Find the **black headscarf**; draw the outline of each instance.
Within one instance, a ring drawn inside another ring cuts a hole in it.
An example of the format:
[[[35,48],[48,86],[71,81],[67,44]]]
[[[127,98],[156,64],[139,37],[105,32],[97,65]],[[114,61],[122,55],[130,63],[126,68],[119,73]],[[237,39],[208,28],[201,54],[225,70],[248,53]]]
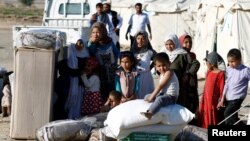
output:
[[[134,35],[135,39],[130,49],[130,51],[131,51],[136,54],[137,53],[143,53],[147,51],[148,50],[152,50],[155,54],[155,51],[154,51],[150,42],[148,38],[148,35],[146,31],[141,31],[137,32],[135,36]],[[140,35],[142,35],[146,42],[144,46],[140,48],[137,46],[137,42],[136,38]]]

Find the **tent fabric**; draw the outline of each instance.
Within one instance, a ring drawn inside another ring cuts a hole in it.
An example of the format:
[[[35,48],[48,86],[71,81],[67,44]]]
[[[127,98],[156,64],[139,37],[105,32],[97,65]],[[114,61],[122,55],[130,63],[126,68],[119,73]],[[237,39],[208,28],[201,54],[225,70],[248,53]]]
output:
[[[198,0],[112,0],[112,6],[117,7],[134,7],[134,5],[138,2],[143,3],[143,7],[146,11],[159,12],[173,12],[182,11],[186,10],[190,8],[190,5],[196,4]]]
[[[206,55],[206,51],[210,52],[215,49],[215,41],[216,43],[216,47],[217,51],[222,57],[227,65],[227,54],[229,50],[233,48],[237,48],[241,50],[242,56],[242,61],[246,66],[250,66],[250,50],[247,43],[250,38],[249,32],[250,26],[249,24],[250,20],[250,0],[218,0],[220,1],[203,0],[200,4],[200,9],[198,10],[197,17],[196,25],[197,29],[195,35],[194,46],[193,50],[197,55],[197,59],[201,62],[201,68],[198,72],[198,78],[205,78],[206,73],[206,69],[201,69],[207,67],[203,59]]]
[[[250,0],[202,0],[201,3],[203,5],[208,5],[216,7],[230,7],[228,6],[233,5],[232,9],[245,10],[249,10],[250,8]]]
[[[120,31],[120,38],[119,38],[121,46],[129,46],[130,42],[124,38],[127,30],[128,25],[128,21],[130,18],[131,14],[135,13],[134,4],[140,1],[143,5],[143,12],[148,14],[151,26],[152,34],[152,40],[150,41],[153,47],[156,51],[160,51],[162,46],[164,46],[164,38],[166,34],[172,33],[176,33],[177,35],[181,35],[185,33],[193,36],[195,32],[195,24],[196,4],[198,0],[138,0],[112,0],[112,9],[118,12],[123,19],[123,24]],[[178,5],[179,8],[174,7]]]
[[[238,46],[242,53],[243,61],[245,65],[250,66],[250,53],[249,42],[250,36],[249,32],[250,26],[250,12],[238,11],[238,29],[239,27],[238,31],[239,37],[238,36],[239,40],[239,46]]]
[[[183,11],[189,9],[191,5],[193,5],[197,3],[197,0],[158,0],[153,3],[149,3],[146,9],[147,11],[164,12],[172,12]]]

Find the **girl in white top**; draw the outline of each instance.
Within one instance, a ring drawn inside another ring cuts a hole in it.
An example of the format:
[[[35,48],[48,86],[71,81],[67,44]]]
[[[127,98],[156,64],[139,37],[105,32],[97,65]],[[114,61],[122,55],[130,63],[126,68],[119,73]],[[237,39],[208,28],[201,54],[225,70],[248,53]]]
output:
[[[100,89],[100,80],[98,74],[96,73],[98,68],[98,62],[96,58],[95,57],[91,57],[87,59],[86,66],[81,77],[85,87],[85,92],[82,105],[82,115],[96,114],[100,112],[100,109],[103,103],[102,101]]]
[[[179,84],[178,79],[174,72],[169,68],[170,66],[170,61],[168,55],[165,53],[159,53],[154,57],[153,61],[156,69],[160,74],[159,85],[157,85],[153,92],[150,94],[145,96],[145,101],[152,102],[154,102],[152,104],[146,112],[142,112],[140,113],[146,117],[146,118],[151,119],[152,116],[157,112],[158,112],[161,107],[172,104],[175,104],[177,100],[179,93]]]

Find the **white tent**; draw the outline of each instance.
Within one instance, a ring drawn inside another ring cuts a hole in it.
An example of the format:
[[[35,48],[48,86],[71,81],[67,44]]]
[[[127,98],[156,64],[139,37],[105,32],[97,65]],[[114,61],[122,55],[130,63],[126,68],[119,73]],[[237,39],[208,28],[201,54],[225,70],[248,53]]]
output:
[[[250,34],[250,0],[203,0],[200,4],[199,9],[197,15],[197,29],[195,35],[194,46],[193,51],[197,54],[197,58],[201,63],[201,67],[198,73],[198,78],[205,78],[206,66],[203,60],[206,55],[206,50],[210,52],[214,50],[214,41],[217,41],[217,51],[223,58],[227,65],[227,54],[229,50],[233,48],[237,48],[241,50],[243,64],[250,67],[250,50],[249,46]],[[217,31],[217,36],[215,35]]]
[[[195,17],[196,13],[194,13],[192,6],[197,3],[198,0],[112,0],[112,9],[116,10],[120,14],[123,19],[123,25],[121,29],[120,38],[120,44],[130,46],[130,41],[125,40],[125,34],[127,30],[128,26],[128,22],[131,14],[135,12],[134,7],[135,3],[140,2],[143,4],[143,9],[149,16],[150,21],[152,30],[152,34],[153,38],[151,42],[155,50],[159,51],[162,46],[164,45],[163,41],[165,36],[169,33],[175,33],[179,35],[187,33],[194,35],[195,31],[195,21],[196,23]]]

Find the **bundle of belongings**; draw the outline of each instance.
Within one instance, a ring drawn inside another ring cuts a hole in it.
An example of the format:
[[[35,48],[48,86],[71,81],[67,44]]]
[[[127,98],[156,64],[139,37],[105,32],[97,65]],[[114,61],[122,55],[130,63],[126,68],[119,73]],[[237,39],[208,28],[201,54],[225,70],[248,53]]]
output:
[[[27,47],[31,48],[33,47],[35,48],[48,49],[52,48],[56,50],[60,49],[61,47],[66,45],[66,34],[67,33],[56,30],[44,29],[29,29],[31,30],[20,31],[17,36],[16,39],[16,44],[13,46],[16,46],[18,48],[23,47]]]
[[[104,123],[104,128],[100,129],[103,134],[110,137],[117,139],[122,139],[128,137],[132,133],[140,132],[144,133],[169,134],[175,134],[181,131],[187,124],[189,122],[194,118],[194,114],[184,107],[178,104],[170,105],[161,108],[150,120],[144,116],[139,113],[147,110],[152,103],[149,103],[141,99],[136,99],[138,100],[133,100],[119,105],[111,110],[108,114],[107,118]]]
[[[91,116],[86,116],[81,119],[77,120],[69,120],[71,119],[63,120],[59,120],[51,122],[43,126],[36,131],[36,137],[38,141],[73,141],[82,140],[80,141],[88,140],[92,130],[96,128],[98,129],[104,127],[103,123],[107,116],[107,113],[101,113]]]
[[[207,129],[202,128],[192,125],[188,125],[184,127],[181,131],[181,132],[178,133],[174,140],[175,141],[207,141],[208,139],[208,133]]]

